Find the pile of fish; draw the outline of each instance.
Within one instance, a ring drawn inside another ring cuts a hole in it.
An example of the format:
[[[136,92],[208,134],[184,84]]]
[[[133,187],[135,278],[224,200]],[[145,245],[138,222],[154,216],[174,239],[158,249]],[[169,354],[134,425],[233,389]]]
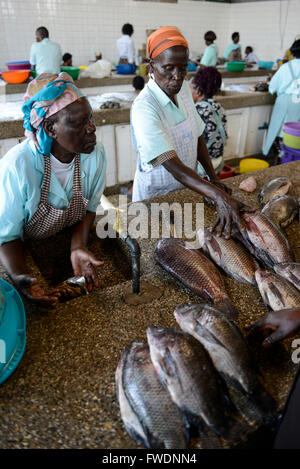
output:
[[[251,426],[268,421],[273,414],[275,403],[261,385],[253,368],[247,345],[238,327],[221,311],[204,304],[187,304],[177,307],[174,313],[176,319],[183,331],[161,327],[150,326],[147,330],[148,345],[135,341],[123,352],[116,371],[117,394],[122,418],[128,433],[139,443],[148,448],[183,449],[189,444],[190,436],[199,436],[203,448],[223,447],[220,438],[229,442],[239,442],[251,430]]]
[[[299,210],[299,203],[294,197],[287,195],[292,185],[288,178],[284,177],[280,177],[266,183],[260,190],[258,198],[262,208],[262,213],[280,227],[284,228],[290,224],[297,215]]]

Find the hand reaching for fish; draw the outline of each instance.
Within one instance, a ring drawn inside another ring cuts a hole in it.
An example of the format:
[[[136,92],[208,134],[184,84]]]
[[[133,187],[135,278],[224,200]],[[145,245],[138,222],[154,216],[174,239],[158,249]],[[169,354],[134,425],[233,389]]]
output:
[[[262,343],[263,347],[268,347],[273,344],[292,336],[298,332],[300,328],[300,308],[291,308],[282,310],[270,312],[265,316],[259,320],[248,325],[244,327],[248,332],[248,336],[258,332],[262,330],[269,329],[273,331]]]
[[[216,231],[219,237],[223,234],[226,239],[230,238],[232,230],[232,225],[235,223],[240,231],[245,231],[246,227],[245,223],[241,217],[241,212],[253,212],[254,210],[228,195],[223,193],[221,197],[217,197],[216,202],[217,214],[217,218],[214,224],[211,229],[211,233],[212,232]]]
[[[25,274],[21,274],[13,276],[13,280],[16,285],[21,291],[25,297],[32,301],[41,303],[45,305],[51,305],[56,304],[60,296],[58,292],[46,292],[38,283],[37,279]]]
[[[71,262],[75,276],[85,276],[88,291],[91,292],[93,288],[99,286],[99,282],[97,273],[95,267],[103,265],[103,262],[96,259],[94,255],[85,248],[77,248],[71,251]]]

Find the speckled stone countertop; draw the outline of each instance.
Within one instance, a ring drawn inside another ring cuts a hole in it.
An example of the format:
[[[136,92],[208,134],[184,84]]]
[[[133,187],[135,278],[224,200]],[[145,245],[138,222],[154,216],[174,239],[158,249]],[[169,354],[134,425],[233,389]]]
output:
[[[273,104],[275,100],[274,96],[266,92],[247,93],[243,93],[228,91],[223,95],[217,96],[216,99],[222,104],[225,109],[234,109],[238,108]],[[106,109],[95,111],[93,113],[96,126],[119,124],[128,124],[130,121],[130,107],[122,107],[119,109]],[[23,120],[17,119],[19,120],[14,120],[0,121],[0,139],[15,138],[23,137],[24,135]]]
[[[146,340],[145,330],[150,324],[177,327],[173,315],[174,307],[188,300],[193,301],[199,300],[156,265],[153,259],[153,250],[157,240],[141,240],[143,279],[163,290],[162,297],[142,306],[128,306],[122,300],[131,282],[124,250],[118,250],[118,240],[112,241],[105,245],[94,239],[90,248],[100,258],[104,258],[106,265],[100,274],[102,287],[88,296],[75,299],[47,311],[25,302],[27,313],[27,346],[23,359],[15,372],[0,388],[0,448],[100,448],[105,449],[120,448],[127,449],[139,447],[127,434],[121,421],[115,393],[114,373],[122,350],[133,340]],[[265,387],[278,400],[279,406],[283,406],[296,369],[291,360],[290,339],[267,352],[254,345],[255,354]],[[246,204],[256,207],[258,190],[265,182],[282,175],[288,176],[293,183],[292,194],[300,196],[300,161],[253,173],[258,183],[258,189],[252,194],[245,194],[238,189],[239,184],[247,175],[242,175],[225,181],[233,190],[233,195]],[[267,311],[257,289],[224,277],[227,291],[239,311],[238,322],[241,328]],[[52,272],[59,271],[61,275],[67,275],[68,268],[60,258],[60,249],[66,257],[67,251],[61,234],[59,242],[51,240],[41,247],[39,269],[49,274],[50,265],[54,265]],[[203,198],[188,190],[182,190],[154,199],[160,202],[201,202]],[[285,231],[299,263],[300,257],[299,221],[294,221]],[[205,225],[211,225],[216,212],[205,204]],[[32,256],[39,250],[35,246]],[[2,269],[0,275],[7,279]],[[54,262],[59,258],[60,265]],[[61,273],[60,264],[65,272]]]

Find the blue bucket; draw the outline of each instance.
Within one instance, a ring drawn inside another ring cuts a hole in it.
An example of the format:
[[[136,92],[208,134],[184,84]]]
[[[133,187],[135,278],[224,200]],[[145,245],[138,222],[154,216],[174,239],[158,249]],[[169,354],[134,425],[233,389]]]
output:
[[[136,69],[136,66],[132,64],[119,64],[121,65],[117,65],[116,69],[118,74],[134,74]]]
[[[289,163],[291,162],[300,160],[300,150],[298,150],[288,147],[282,143],[280,143],[280,146],[282,151],[281,162],[282,164]]]

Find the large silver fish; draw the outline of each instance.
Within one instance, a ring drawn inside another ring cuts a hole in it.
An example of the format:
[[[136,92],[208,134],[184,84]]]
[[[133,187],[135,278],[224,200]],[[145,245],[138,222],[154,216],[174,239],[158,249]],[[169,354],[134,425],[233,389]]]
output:
[[[150,349],[151,359],[160,379],[168,390],[173,400],[193,425],[201,429],[203,422],[218,435],[228,438],[231,421],[227,410],[230,401],[227,391],[212,363],[211,359],[202,345],[189,335],[169,328],[150,326],[147,330],[147,336]]]
[[[175,277],[179,279],[184,285],[203,298],[212,300],[214,305],[232,317],[236,317],[238,313],[234,306],[231,302],[226,292],[223,280],[217,268],[200,250],[190,248],[188,243],[177,239],[172,238],[159,240],[155,249],[155,259],[162,267]]]
[[[285,227],[289,225],[297,215],[299,210],[297,201],[295,198],[288,195],[283,195],[272,199],[265,205],[261,212],[275,223],[280,227]]]
[[[278,264],[274,266],[274,268],[275,272],[286,279],[290,282],[299,290],[300,290],[300,263],[281,263],[283,264]]]
[[[258,264],[253,257],[242,245],[231,238],[226,240],[224,237],[219,237],[215,234],[211,233],[207,228],[198,231],[198,236],[199,242],[202,248],[218,266],[222,268],[229,276],[241,282],[250,284],[251,285],[256,285],[255,276],[255,271],[259,268]]]
[[[294,257],[289,247],[288,241],[278,227],[264,215],[257,211],[255,212],[244,212],[241,216],[244,221],[246,226],[246,230],[242,231],[235,235],[241,240],[250,252],[269,267],[273,267],[274,264],[285,262],[293,262]]]
[[[300,307],[300,292],[288,281],[281,277],[275,273],[269,271],[259,270],[255,273],[257,284],[263,300],[265,304],[275,311],[289,308]]]
[[[287,194],[292,184],[288,178],[286,177],[279,177],[277,178],[272,180],[265,184],[261,189],[258,196],[259,202],[260,202],[262,206],[269,202],[272,199],[280,195],[284,195]]]
[[[143,445],[148,448],[177,449],[182,449],[186,448],[186,438],[187,432],[182,414],[172,400],[167,390],[163,387],[158,378],[151,361],[148,345],[138,342],[133,342],[130,347],[123,352],[116,371],[116,383],[118,400],[123,421],[128,432],[138,443]]]
[[[215,366],[222,376],[225,376],[226,381],[231,383],[238,389],[247,394],[249,398],[257,408],[252,408],[250,415],[246,415],[251,419],[260,420],[274,408],[274,402],[261,385],[254,369],[247,344],[239,328],[225,314],[218,310],[205,304],[197,304],[187,303],[177,307],[174,312],[175,318],[183,331],[190,334],[202,344],[209,354]],[[238,400],[234,400],[234,404],[241,410],[242,403]]]

